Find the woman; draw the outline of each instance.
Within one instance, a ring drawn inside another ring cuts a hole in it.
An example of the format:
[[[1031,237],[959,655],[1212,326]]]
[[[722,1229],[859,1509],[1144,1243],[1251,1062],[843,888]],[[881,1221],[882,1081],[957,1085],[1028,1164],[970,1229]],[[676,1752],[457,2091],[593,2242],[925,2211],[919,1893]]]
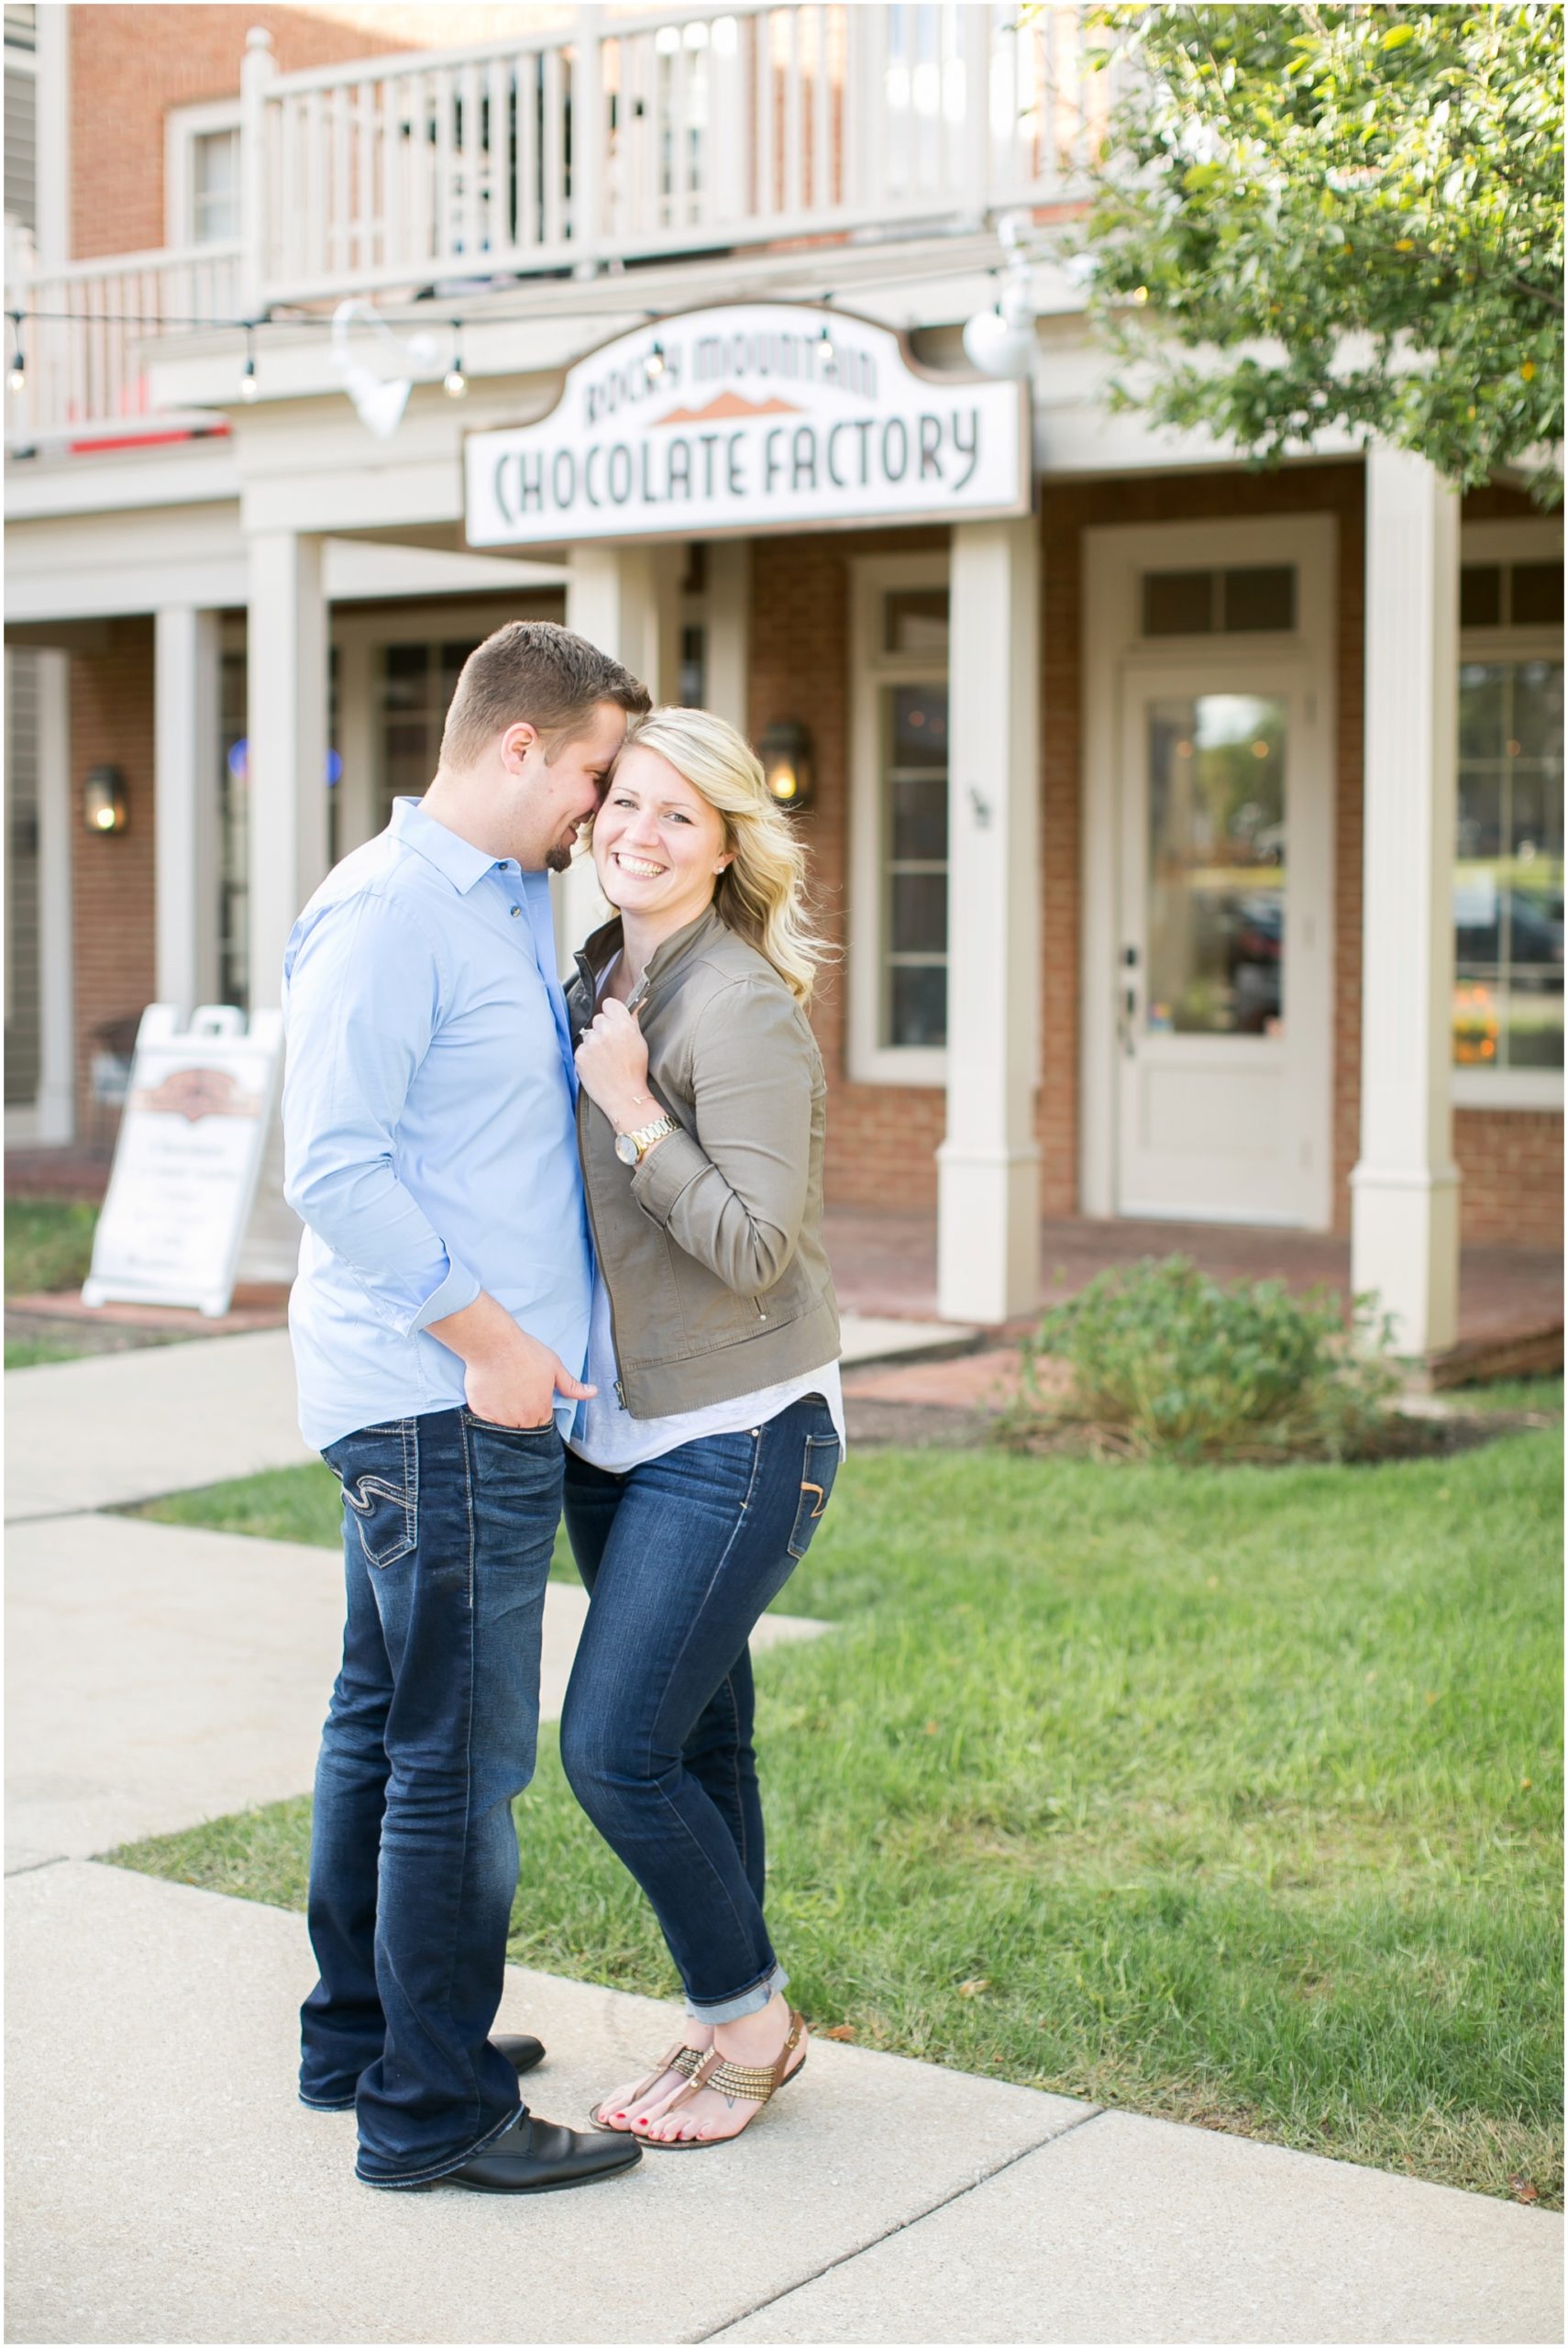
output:
[[[820,947],[803,917],[803,855],[749,748],[733,728],[701,710],[660,709],[632,728],[591,828],[594,867],[617,916],[588,940],[569,998],[580,1078],[579,1137],[598,1269],[586,1379],[599,1392],[580,1412],[567,1456],[565,1520],[591,1602],[562,1713],[562,1761],[580,1801],[648,1896],[687,1990],[682,2034],[652,2073],[602,2099],[593,2119],[655,2149],[695,2149],[732,2139],[805,2060],[806,2040],[763,1921],[764,1838],[752,1741],[751,1629],[803,1554],[823,1514],[843,1450],[837,1310],[821,1237],[825,1080],[805,1011]]]

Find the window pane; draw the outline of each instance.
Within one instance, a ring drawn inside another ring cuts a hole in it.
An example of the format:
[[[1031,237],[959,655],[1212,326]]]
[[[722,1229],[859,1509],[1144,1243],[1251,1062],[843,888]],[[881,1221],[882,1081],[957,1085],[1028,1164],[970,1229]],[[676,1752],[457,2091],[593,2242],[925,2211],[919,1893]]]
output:
[[[1295,626],[1295,570],[1290,566],[1231,569],[1223,572],[1222,626],[1226,632],[1253,632],[1264,630],[1289,630]]]
[[[426,698],[429,664],[429,649],[425,644],[388,645],[383,649],[384,705],[391,710],[424,710]]]
[[[679,692],[682,705],[688,707],[705,707],[706,674],[706,630],[701,626],[681,628]]]
[[[948,698],[945,684],[933,682],[883,687],[881,950],[883,960],[881,1044],[893,1048],[937,1047],[945,1041],[947,914],[947,753]]]
[[[1458,818],[1454,873],[1455,972],[1452,1056],[1460,1066],[1551,1069],[1562,1066],[1563,862],[1562,664],[1553,660],[1467,665],[1462,671]]]
[[[232,240],[238,237],[238,131],[227,130],[196,137],[193,149],[193,237],[197,243]]]
[[[894,873],[890,892],[890,948],[895,954],[916,953],[945,955],[947,941],[947,881],[945,874]]]
[[[1505,670],[1500,665],[1470,663],[1461,666],[1459,698],[1459,759],[1499,759],[1505,755]]]
[[[1212,632],[1213,574],[1208,571],[1168,571],[1143,574],[1143,633],[1148,636]]]
[[[1514,564],[1511,572],[1511,621],[1514,626],[1562,626],[1564,618],[1563,575],[1561,564]]]
[[[1514,668],[1510,742],[1518,745],[1508,755],[1529,759],[1561,757],[1563,737],[1562,669],[1561,662],[1528,661]]]
[[[893,860],[945,861],[947,853],[947,788],[944,775],[897,779],[890,785],[891,814],[889,847]]]
[[[1495,627],[1501,624],[1501,568],[1496,565],[1464,565],[1461,570],[1460,623],[1462,627]]]
[[[885,598],[884,649],[891,653],[947,655],[949,640],[949,600],[946,589],[893,591]]]
[[[946,1044],[946,971],[943,966],[894,966],[889,972],[889,1043],[900,1047],[941,1047]]]
[[[945,685],[918,685],[890,689],[890,718],[889,766],[895,770],[928,768],[945,770],[947,752],[947,694]]]
[[[1275,698],[1218,694],[1154,703],[1149,721],[1150,830],[1146,1022],[1151,1032],[1275,1035],[1282,1015],[1286,853],[1285,801],[1285,703]]]

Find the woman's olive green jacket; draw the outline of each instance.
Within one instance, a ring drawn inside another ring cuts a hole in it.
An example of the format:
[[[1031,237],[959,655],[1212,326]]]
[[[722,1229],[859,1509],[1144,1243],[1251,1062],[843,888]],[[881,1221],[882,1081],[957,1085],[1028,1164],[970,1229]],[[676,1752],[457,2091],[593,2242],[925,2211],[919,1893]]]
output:
[[[635,998],[649,1054],[648,1089],[679,1126],[631,1170],[614,1154],[614,1127],[582,1091],[578,1101],[579,1144],[594,1244],[609,1292],[623,1404],[635,1417],[661,1416],[722,1402],[825,1366],[839,1355],[839,1316],[821,1235],[826,1084],[819,1051],[804,1011],[769,963],[710,909],[656,949]],[[567,994],[574,1046],[594,1013],[600,976],[622,942],[618,917],[588,939]]]

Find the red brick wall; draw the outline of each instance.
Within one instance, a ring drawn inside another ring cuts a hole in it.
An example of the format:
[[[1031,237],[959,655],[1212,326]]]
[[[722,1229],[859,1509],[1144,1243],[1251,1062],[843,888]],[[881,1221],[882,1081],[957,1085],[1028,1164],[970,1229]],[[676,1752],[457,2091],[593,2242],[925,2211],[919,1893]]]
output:
[[[77,6],[69,11],[72,259],[161,248],[166,243],[164,191],[165,114],[171,107],[238,96],[247,31],[255,25],[271,32],[278,70],[286,72],[403,49],[408,41],[286,6],[165,6],[152,0],[146,6]],[[455,28],[450,41],[466,38]]]
[[[78,1135],[88,1143],[112,1130],[113,1114],[92,1105],[89,1077],[95,1029],[103,1023],[138,1014],[155,994],[155,923],[153,624],[149,617],[106,622],[104,650],[72,654],[70,748]],[[90,835],[81,822],[83,783],[90,768],[115,765],[126,778],[128,822],[123,834]]]
[[[1454,1114],[1454,1155],[1462,1175],[1461,1205],[1462,1237],[1467,1242],[1554,1247],[1562,1246],[1563,1231],[1563,1117],[1561,1112],[1459,1109]]]

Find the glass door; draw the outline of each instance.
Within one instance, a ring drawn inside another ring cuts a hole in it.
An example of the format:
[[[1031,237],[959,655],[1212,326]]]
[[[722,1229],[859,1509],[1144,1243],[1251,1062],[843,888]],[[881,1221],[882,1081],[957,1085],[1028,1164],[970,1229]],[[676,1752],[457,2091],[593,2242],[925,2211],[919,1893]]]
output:
[[[1300,1001],[1298,961],[1326,948],[1326,857],[1300,853],[1299,831],[1322,811],[1309,803],[1325,785],[1309,733],[1310,698],[1291,672],[1216,665],[1211,674],[1148,670],[1128,681],[1124,708],[1121,942],[1118,978],[1119,1122],[1118,1210],[1126,1214],[1292,1223],[1309,1219],[1310,1182],[1328,1136],[1316,1131],[1298,1043],[1302,1020],[1324,1015]]]

